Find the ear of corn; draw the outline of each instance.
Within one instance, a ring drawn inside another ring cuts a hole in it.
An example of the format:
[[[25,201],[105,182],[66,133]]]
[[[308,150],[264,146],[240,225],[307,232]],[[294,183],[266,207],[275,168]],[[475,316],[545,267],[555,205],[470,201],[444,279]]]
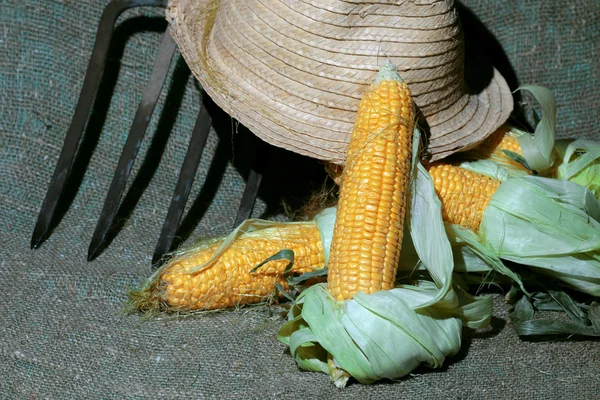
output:
[[[377,79],[364,95],[360,103],[354,130],[350,140],[345,167],[343,172],[329,266],[328,281],[329,291],[338,300],[350,299],[357,292],[371,293],[393,287],[399,258],[406,199],[410,173],[414,111],[410,92],[406,84],[400,80],[393,64],[389,63],[382,67]]]
[[[514,129],[507,125],[503,125],[486,141],[491,145],[492,151],[496,153],[500,152],[504,150],[523,156],[523,153],[519,144],[518,139],[520,135],[518,131]]]
[[[303,223],[270,223],[270,227],[251,232],[242,233],[221,248],[224,238],[207,241],[176,256],[158,271],[144,290],[132,293],[132,300],[139,310],[146,311],[160,309],[176,311],[205,310],[225,308],[265,301],[274,294],[275,285],[280,284],[286,291],[288,287],[283,273],[290,262],[285,259],[268,261],[255,271],[251,272],[258,264],[284,249],[293,250],[294,262],[291,272],[300,274],[324,268],[325,264],[321,234],[315,221]]]
[[[436,199],[432,179],[418,163],[411,171],[410,216],[407,220],[409,232],[421,258],[420,262],[428,272],[426,280],[419,281],[417,285],[404,284],[400,287],[368,294],[358,292],[349,300],[337,301],[325,286],[318,284],[310,287],[297,298],[288,314],[288,321],[279,331],[279,340],[289,346],[291,354],[301,369],[328,373],[336,386],[345,386],[349,375],[361,383],[371,383],[380,379],[396,379],[409,373],[420,364],[434,368],[443,365],[445,357],[455,353],[460,349],[462,326],[477,328],[485,326],[491,318],[492,298],[474,298],[465,293],[454,282],[452,254],[442,220],[440,202]]]
[[[475,148],[462,155],[465,159],[486,160],[490,160],[500,165],[516,176],[521,176],[532,172],[522,164],[509,156],[506,151],[520,157],[525,161],[523,152],[520,146],[518,138],[524,134],[524,133],[508,125],[504,125],[499,128],[488,138]]]
[[[464,226],[478,232],[483,213],[492,196],[500,186],[500,182],[482,174],[470,171],[451,164],[439,162],[429,166],[428,171],[433,180],[436,192],[442,203],[442,215],[445,222]]]
[[[519,155],[524,156],[518,141],[519,132],[508,125],[504,125],[499,128],[487,139],[476,148],[481,152],[483,156],[504,158],[505,154],[503,150],[509,151]]]
[[[478,159],[489,159],[502,165],[514,176],[520,177],[529,172],[529,168],[545,176],[552,176],[555,157],[554,150],[556,126],[556,101],[552,92],[544,87],[528,85],[521,87],[517,90],[527,90],[536,98],[540,105],[542,112],[542,117],[533,135],[506,125],[502,127],[489,138],[477,147],[467,152],[462,156]],[[528,168],[524,168],[520,162],[516,162],[503,151],[509,151],[522,158]]]
[[[533,176],[526,176],[522,178],[511,178],[502,183],[490,201],[483,216],[479,230],[479,236],[487,248],[501,258],[534,268],[538,272],[560,280],[579,291],[600,297],[600,204],[589,190],[572,182]]]

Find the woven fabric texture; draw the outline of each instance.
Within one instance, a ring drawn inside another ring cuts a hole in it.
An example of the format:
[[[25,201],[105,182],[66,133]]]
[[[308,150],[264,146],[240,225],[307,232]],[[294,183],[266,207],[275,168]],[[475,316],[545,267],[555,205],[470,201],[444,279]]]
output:
[[[122,147],[153,63],[165,23],[163,11],[149,8],[128,11],[119,19],[115,41],[93,114],[86,131],[67,199],[71,204],[47,242],[35,251],[29,249],[31,234],[81,88],[102,10],[108,1],[77,0],[0,0],[0,269],[0,399],[18,399],[335,398],[580,399],[600,399],[600,346],[597,341],[524,342],[511,330],[501,295],[497,295],[493,326],[482,332],[466,332],[462,351],[439,370],[420,369],[403,380],[366,386],[354,384],[340,391],[322,374],[301,372],[275,336],[283,318],[263,307],[204,314],[191,318],[144,319],[122,314],[127,289],[141,283],[151,274],[150,261],[188,143],[202,95],[180,58],[173,66],[135,166],[122,215],[124,224],[106,251],[92,263],[85,262],[88,246]],[[600,7],[597,1],[566,2],[468,0],[461,9],[466,32],[479,40],[511,86],[530,83],[547,86],[557,94],[559,136],[598,138],[600,99],[600,41]],[[243,164],[244,134],[222,113],[210,135],[191,195],[185,224],[193,237],[227,233],[233,224],[248,169]],[[255,215],[280,215],[284,196],[298,202],[320,183],[316,162],[280,151],[276,166],[267,170]],[[304,171],[314,171],[312,181],[305,185]]]

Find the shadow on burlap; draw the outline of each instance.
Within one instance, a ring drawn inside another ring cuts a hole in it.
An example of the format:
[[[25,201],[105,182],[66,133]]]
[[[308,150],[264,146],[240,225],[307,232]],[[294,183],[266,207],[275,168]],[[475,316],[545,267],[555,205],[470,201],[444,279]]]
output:
[[[482,332],[466,333],[464,349],[440,370],[421,369],[399,382],[363,386],[355,384],[339,392],[323,374],[300,372],[275,335],[283,320],[264,307],[205,314],[194,318],[145,321],[139,317],[122,315],[127,289],[141,283],[150,273],[150,260],[185,153],[200,101],[200,92],[181,62],[174,68],[159,103],[135,168],[122,227],[108,249],[95,262],[85,262],[87,248],[115,167],[153,61],[164,24],[159,11],[128,12],[120,19],[119,36],[125,46],[112,52],[99,106],[109,106],[107,113],[96,112],[88,128],[77,177],[72,182],[71,205],[48,241],[38,251],[29,250],[30,236],[80,90],[93,43],[97,22],[106,1],[0,1],[0,28],[0,285],[3,289],[0,308],[0,398],[57,399],[226,398],[430,398],[437,397],[469,399],[500,398],[587,399],[600,398],[600,345],[593,341],[539,343],[520,341],[510,328],[502,299],[498,294],[492,327]],[[598,5],[587,1],[587,6],[554,2],[519,2],[509,4],[472,0],[465,2],[498,40],[485,46],[513,88],[518,84],[533,83],[550,87],[558,96],[560,137],[598,137],[600,90]],[[211,132],[188,206],[194,213],[186,222],[192,237],[226,233],[232,226],[248,170],[236,148],[243,147],[243,134],[222,114],[220,129]],[[313,161],[279,152],[278,166],[265,170],[267,182],[253,216],[282,216],[281,200],[297,204],[326,179]],[[281,189],[273,170],[289,172],[292,182]],[[299,165],[313,172],[309,183],[290,170]]]

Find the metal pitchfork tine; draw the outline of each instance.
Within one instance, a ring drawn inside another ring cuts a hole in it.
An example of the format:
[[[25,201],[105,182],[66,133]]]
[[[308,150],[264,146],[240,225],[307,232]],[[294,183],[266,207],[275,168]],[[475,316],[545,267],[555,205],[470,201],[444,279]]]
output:
[[[35,226],[31,242],[32,249],[38,248],[49,235],[60,198],[74,161],[79,143],[88,118],[105,64],[112,34],[118,16],[127,9],[141,6],[166,7],[167,0],[114,0],[106,6],[101,18],[91,58],[72,122],[66,135],[63,147],[52,179],[47,192]],[[145,89],[125,144],[88,251],[88,261],[92,260],[100,254],[107,244],[107,235],[113,224],[127,181],[147,127],[166,78],[176,47],[175,43],[168,31],[163,34],[160,46],[148,85]],[[190,142],[165,221],[153,257],[153,265],[157,264],[167,252],[171,250],[209,132],[212,120],[205,107],[201,105]],[[237,215],[235,225],[250,217],[258,192],[261,176],[252,166]]]

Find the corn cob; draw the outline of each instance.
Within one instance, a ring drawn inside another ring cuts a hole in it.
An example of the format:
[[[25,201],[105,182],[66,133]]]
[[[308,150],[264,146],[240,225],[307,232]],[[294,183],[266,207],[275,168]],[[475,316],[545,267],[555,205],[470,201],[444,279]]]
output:
[[[245,304],[261,302],[273,295],[276,283],[280,283],[286,290],[288,287],[283,275],[289,260],[282,259],[269,261],[254,272],[250,273],[253,268],[266,259],[283,249],[291,249],[294,253],[294,263],[292,271],[300,274],[325,267],[324,253],[320,232],[315,222],[281,224],[254,232],[245,234],[231,242],[229,246],[217,259],[214,263],[202,268],[197,268],[208,262],[222,242],[220,238],[184,252],[170,261],[160,269],[151,283],[144,291],[132,293],[133,302],[140,311],[152,311],[157,308],[178,311],[219,309]]]
[[[511,134],[511,127],[507,125],[504,125],[499,128],[484,142],[491,150],[496,152],[503,150],[507,150],[523,156],[521,148],[517,138]]]
[[[467,153],[467,157],[473,157],[477,159],[487,159],[514,167],[530,173],[530,171],[521,164],[508,156],[503,150],[509,151],[524,157],[523,153],[518,140],[519,132],[508,125],[504,125],[499,128],[489,137],[478,146]]]
[[[393,64],[388,62],[381,69],[374,84],[367,91],[360,102],[356,122],[350,141],[341,185],[328,269],[328,288],[333,297],[339,300],[349,299],[357,292],[371,293],[393,288],[401,245],[406,198],[409,181],[411,157],[414,113],[411,94],[407,86],[399,77]]]
[[[454,165],[438,162],[429,166],[428,171],[434,182],[434,187],[442,204],[442,216],[444,221],[454,224],[465,226],[477,232],[479,228],[483,214],[492,196],[500,186],[500,182],[484,175],[472,172]]]

